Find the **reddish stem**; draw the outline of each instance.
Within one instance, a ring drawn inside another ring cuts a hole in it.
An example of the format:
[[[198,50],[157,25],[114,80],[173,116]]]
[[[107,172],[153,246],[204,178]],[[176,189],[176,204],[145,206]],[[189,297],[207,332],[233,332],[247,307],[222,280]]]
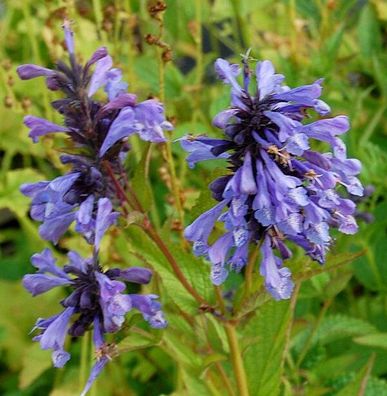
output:
[[[142,227],[143,229],[159,248],[170,264],[176,276],[184,287],[195,299],[200,304],[205,307],[210,307],[207,301],[201,296],[197,292],[188,281],[172,254],[153,226],[145,212],[135,193],[129,184],[127,187],[131,195],[133,202],[129,199],[120,183],[116,179],[114,172],[110,164],[106,161],[104,165],[110,176],[113,182],[117,192],[117,195],[121,202],[126,202],[131,207],[141,212],[144,216]],[[128,213],[127,209],[123,207],[126,216]]]

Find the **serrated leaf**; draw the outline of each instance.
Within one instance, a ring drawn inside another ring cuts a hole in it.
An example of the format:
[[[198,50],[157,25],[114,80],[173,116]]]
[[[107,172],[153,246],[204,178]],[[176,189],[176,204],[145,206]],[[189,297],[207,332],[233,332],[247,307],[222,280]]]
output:
[[[168,233],[164,231],[160,233],[166,245],[173,254],[180,268],[184,273],[186,277],[191,284],[204,299],[210,302],[213,297],[213,286],[210,280],[210,266],[196,257],[190,252],[185,251],[179,243],[172,243]]]
[[[370,334],[377,332],[377,329],[371,324],[361,319],[351,317],[343,315],[331,315],[324,318],[315,333],[313,337],[311,346],[319,343],[323,345],[345,338]],[[310,329],[306,329],[299,333],[292,341],[292,345],[296,351],[300,349],[309,336],[310,332]]]
[[[168,297],[184,311],[192,314],[197,313],[198,308],[198,304],[182,285],[174,274],[170,264],[160,250],[150,238],[145,234],[143,230],[137,227],[129,227],[126,231],[126,235],[129,236],[128,250],[135,256],[146,262],[150,266],[158,273],[162,281],[162,285],[164,286],[164,294]]]
[[[288,301],[270,301],[262,307],[248,323],[242,334],[244,340],[251,339],[251,344],[247,346],[246,350],[243,356],[249,386],[250,394],[257,396],[279,396],[282,372],[281,362],[286,338],[286,330],[288,326],[290,318],[290,306]]]

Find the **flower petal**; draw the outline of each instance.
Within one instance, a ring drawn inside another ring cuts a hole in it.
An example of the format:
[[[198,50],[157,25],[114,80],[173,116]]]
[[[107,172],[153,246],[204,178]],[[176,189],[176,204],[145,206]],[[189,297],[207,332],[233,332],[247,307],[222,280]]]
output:
[[[46,135],[50,133],[59,132],[69,132],[68,128],[55,124],[45,119],[29,115],[24,118],[24,124],[31,129],[29,135],[29,137],[33,140],[34,144],[38,142],[38,137]]]
[[[17,71],[19,78],[23,80],[27,80],[42,76],[47,77],[54,75],[55,73],[54,71],[37,65],[31,64],[25,64],[18,67]]]
[[[104,234],[109,227],[115,223],[119,215],[119,212],[113,212],[113,207],[111,201],[107,198],[101,198],[98,202],[97,214],[95,224],[95,236],[94,245],[96,250],[99,250],[100,242]]]
[[[135,121],[135,113],[133,107],[124,107],[116,118],[111,125],[103,143],[100,148],[99,155],[101,157],[117,142],[125,137],[132,135],[136,130],[134,125]]]
[[[107,55],[97,61],[96,64],[95,70],[91,78],[88,91],[88,96],[90,97],[94,95],[100,87],[107,83],[107,73],[113,64],[112,58],[108,55]]]
[[[70,284],[72,280],[60,277],[42,274],[36,273],[38,274],[28,274],[23,277],[23,286],[33,295],[31,296],[36,296],[43,293],[48,291],[55,287]]]

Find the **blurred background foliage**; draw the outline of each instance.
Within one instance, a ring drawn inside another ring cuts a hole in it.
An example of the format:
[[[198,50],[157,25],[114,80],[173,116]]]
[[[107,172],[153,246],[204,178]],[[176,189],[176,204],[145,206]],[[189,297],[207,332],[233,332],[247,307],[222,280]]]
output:
[[[387,3],[383,0],[168,0],[163,24],[151,17],[145,0],[34,0],[0,0],[0,302],[0,394],[5,396],[28,395],[75,396],[86,375],[79,367],[80,343],[73,341],[71,362],[65,370],[52,370],[49,352],[39,350],[28,334],[36,319],[56,312],[59,295],[55,292],[33,299],[21,287],[21,277],[32,270],[28,258],[47,244],[38,237],[37,226],[27,215],[29,201],[17,191],[21,183],[53,178],[64,170],[57,157],[67,143],[62,136],[45,137],[42,144],[33,145],[22,122],[23,116],[30,113],[60,122],[49,105],[56,95],[46,90],[42,80],[19,81],[14,69],[21,63],[36,63],[49,67],[64,54],[61,24],[65,16],[73,20],[78,58],[85,60],[97,46],[106,45],[133,92],[143,99],[154,96],[165,100],[167,115],[177,125],[170,138],[176,139],[188,133],[215,135],[219,133],[211,125],[212,116],[229,105],[229,89],[214,78],[213,63],[219,55],[238,62],[249,47],[254,58],[271,60],[291,87],[325,77],[323,99],[331,105],[334,114],[348,114],[353,128],[345,137],[350,156],[358,158],[363,162],[362,182],[374,190],[371,196],[359,203],[360,232],[353,237],[338,236],[327,265],[323,268],[298,254],[290,266],[297,280],[297,293],[290,302],[273,303],[261,294],[258,276],[253,294],[246,301],[236,297],[241,324],[239,329],[251,395],[387,396],[387,138],[386,123],[387,93]],[[129,228],[125,235],[116,232],[112,241],[105,241],[104,261],[135,265],[147,263],[156,269],[162,280],[148,287],[161,293],[170,326],[164,333],[150,331],[133,316],[122,336],[121,346],[126,352],[108,367],[93,391],[95,395],[233,395],[225,386],[225,377],[232,377],[224,331],[210,315],[196,312],[193,302],[173,277],[157,251],[148,247],[143,235]],[[144,182],[142,153],[147,147],[139,141],[134,141],[127,168],[143,200],[151,209],[152,217],[173,249],[190,280],[204,296],[212,297],[207,266],[194,258],[175,242],[182,223],[173,207],[170,175],[161,152],[155,148],[149,175],[150,183]],[[212,203],[206,186],[220,171],[217,164],[210,162],[188,172],[184,154],[176,143],[172,149],[185,211],[185,225]],[[88,253],[87,246],[69,233],[57,249],[58,257],[71,247]],[[241,283],[241,274],[226,283],[225,291],[232,293]],[[159,37],[159,47],[151,42]]]

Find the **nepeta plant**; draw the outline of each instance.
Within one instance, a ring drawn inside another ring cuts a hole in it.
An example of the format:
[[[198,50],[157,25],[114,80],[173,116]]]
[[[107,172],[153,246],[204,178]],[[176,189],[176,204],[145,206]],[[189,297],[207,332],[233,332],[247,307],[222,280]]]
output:
[[[20,79],[30,79],[44,75],[48,89],[61,92],[64,96],[51,104],[64,118],[64,127],[34,116],[25,116],[25,123],[30,129],[30,136],[36,143],[39,137],[54,132],[63,132],[69,137],[71,148],[68,153],[61,156],[62,163],[71,165],[71,172],[50,181],[21,185],[21,192],[31,198],[31,218],[42,223],[39,230],[41,237],[56,244],[75,220],[75,231],[81,234],[93,248],[92,257],[84,259],[71,250],[68,254],[69,262],[62,268],[58,267],[51,251],[46,249],[30,258],[38,273],[24,276],[23,284],[34,297],[57,286],[67,286],[72,293],[60,302],[64,309],[60,314],[44,319],[38,319],[34,328],[40,332],[33,340],[39,341],[42,349],[51,349],[54,367],[62,367],[71,357],[64,349],[65,335],[79,337],[92,327],[97,359],[83,393],[87,392],[92,383],[105,365],[116,354],[114,345],[106,344],[103,334],[116,332],[121,328],[127,312],[134,308],[140,311],[147,322],[154,328],[164,328],[166,324],[157,295],[125,294],[126,282],[145,284],[150,281],[152,274],[148,269],[136,267],[125,269],[115,268],[104,270],[99,258],[100,242],[107,229],[115,223],[119,215],[113,208],[121,207],[120,189],[124,190],[126,181],[123,161],[130,146],[123,139],[136,132],[144,141],[161,142],[165,140],[162,129],[169,129],[173,126],[165,120],[162,104],[153,99],[138,103],[135,95],[126,93],[127,84],[121,81],[121,71],[112,67],[112,60],[104,47],[98,49],[84,67],[76,62],[74,51],[73,33],[66,22],[64,28],[66,44],[70,59],[70,66],[60,61],[53,70],[34,65],[23,65],[18,68]],[[103,86],[109,100],[102,102],[93,99],[94,95]]]
[[[68,262],[62,267],[58,266],[52,250],[46,249],[33,255],[31,261],[38,273],[24,276],[23,285],[34,297],[59,286],[67,288],[68,294],[60,303],[63,309],[57,314],[45,319],[38,319],[34,328],[38,333],[34,338],[42,348],[51,350],[54,367],[63,367],[71,357],[64,343],[67,337],[81,337],[92,330],[96,360],[82,394],[86,394],[106,363],[118,353],[117,345],[107,342],[107,333],[118,333],[123,326],[126,314],[133,309],[137,309],[152,328],[161,329],[167,325],[156,294],[132,294],[126,291],[131,283],[148,284],[153,272],[142,267],[110,268],[109,263],[102,262],[100,252],[101,241],[108,229],[120,222],[120,214],[134,213],[135,222],[157,247],[157,261],[162,254],[174,273],[167,273],[169,284],[181,286],[193,297],[197,316],[208,313],[216,323],[216,332],[229,343],[226,353],[230,354],[239,394],[246,396],[249,392],[236,330],[237,324],[248,316],[238,311],[237,303],[231,307],[225,304],[221,289],[209,287],[195,288],[195,275],[188,281],[185,275],[190,271],[175,259],[187,255],[183,247],[175,255],[154,227],[136,194],[126,173],[124,162],[130,147],[127,138],[136,132],[142,140],[157,143],[166,141],[162,130],[172,130],[172,124],[166,120],[162,103],[154,99],[139,102],[135,95],[126,92],[128,85],[121,80],[121,71],[115,68],[106,48],[99,48],[83,66],[78,63],[75,56],[73,34],[67,22],[63,26],[70,64],[59,61],[53,70],[31,64],[19,66],[18,73],[22,80],[44,77],[48,88],[63,95],[51,104],[64,118],[63,126],[31,115],[24,117],[33,141],[38,142],[40,137],[50,133],[63,133],[68,138],[60,159],[70,170],[64,175],[51,180],[21,186],[22,193],[31,198],[30,216],[40,223],[39,232],[42,238],[57,244],[71,226],[91,245],[91,257],[84,258],[74,251],[67,252]],[[218,287],[227,279],[230,269],[239,272],[248,264],[254,265],[257,249],[261,252],[260,274],[264,277],[267,291],[277,300],[290,298],[294,285],[290,270],[282,264],[293,255],[287,243],[299,245],[312,259],[322,263],[333,240],[330,227],[348,235],[357,232],[354,200],[347,197],[362,196],[363,189],[357,177],[361,167],[359,161],[347,158],[345,145],[338,136],[348,131],[349,123],[346,116],[327,117],[331,108],[320,99],[322,80],[293,89],[283,85],[284,76],[275,73],[270,61],[257,62],[255,72],[256,86],[251,83],[253,76],[247,56],[243,58],[242,86],[238,81],[241,68],[222,59],[216,60],[215,69],[220,79],[231,87],[231,107],[218,114],[212,123],[224,133],[223,138],[187,136],[179,140],[189,155],[187,160],[191,169],[199,161],[221,158],[228,164],[224,175],[211,183],[210,188],[217,203],[213,208],[202,214],[185,230],[185,238],[193,242],[194,255],[207,257],[212,265],[211,280]],[[176,303],[177,310],[190,330],[197,331],[197,318],[186,313],[186,305]],[[220,375],[232,395],[232,386],[221,364],[217,362]],[[211,235],[218,221],[224,224],[217,239]],[[138,256],[146,262],[148,245],[141,247]],[[108,98],[102,101],[95,97],[101,87]],[[212,353],[215,348],[206,339],[203,349]],[[317,113],[317,121],[307,122],[311,111]],[[203,297],[209,289],[215,295]],[[324,146],[330,149],[321,153]]]
[[[355,206],[354,201],[342,197],[336,188],[343,185],[348,193],[359,196],[363,195],[363,188],[356,176],[362,167],[358,159],[347,159],[345,143],[337,136],[349,131],[349,123],[346,115],[326,118],[330,111],[329,106],[320,99],[322,80],[292,89],[282,84],[285,77],[276,73],[270,61],[258,62],[255,69],[256,85],[251,86],[252,72],[245,57],[243,64],[243,82],[242,87],[237,80],[242,68],[223,59],[216,60],[215,69],[219,78],[231,87],[231,108],[221,112],[213,120],[214,126],[223,130],[224,138],[218,139],[201,136],[187,136],[181,140],[182,147],[190,153],[187,160],[191,168],[200,161],[218,158],[227,159],[229,172],[211,183],[210,188],[214,197],[219,203],[196,219],[185,231],[186,238],[194,242],[193,249],[195,254],[207,256],[212,265],[212,282],[216,285],[222,284],[228,276],[229,268],[238,272],[247,264],[250,244],[259,244],[262,255],[260,273],[265,279],[266,288],[276,300],[290,298],[293,287],[290,270],[283,266],[283,260],[289,259],[293,255],[285,242],[292,242],[300,246],[308,256],[321,263],[325,263],[325,255],[332,241],[328,228],[333,227],[346,234],[353,234],[358,230],[354,216]],[[210,246],[209,237],[217,221],[223,222],[226,232]],[[320,153],[312,148],[313,140],[325,142],[330,146],[331,152]],[[317,112],[322,118],[314,122],[306,123],[309,109]]]

